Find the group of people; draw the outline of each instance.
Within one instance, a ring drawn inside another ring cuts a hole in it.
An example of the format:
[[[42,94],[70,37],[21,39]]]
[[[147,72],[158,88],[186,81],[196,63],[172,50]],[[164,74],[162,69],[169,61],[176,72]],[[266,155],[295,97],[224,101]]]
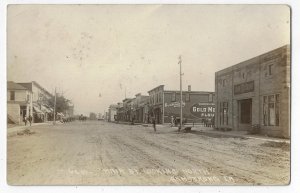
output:
[[[29,117],[25,116],[23,118],[23,123],[24,121],[26,127],[27,123],[28,121],[30,125],[31,126],[33,119],[31,115],[27,116]]]

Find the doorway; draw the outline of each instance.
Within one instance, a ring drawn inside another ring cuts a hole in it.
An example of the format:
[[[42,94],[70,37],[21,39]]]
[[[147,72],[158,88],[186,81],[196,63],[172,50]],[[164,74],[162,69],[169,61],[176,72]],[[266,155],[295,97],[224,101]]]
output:
[[[239,103],[240,110],[239,113],[240,116],[239,121],[240,124],[247,124],[251,125],[252,121],[252,99],[242,99],[244,100],[240,100]]]

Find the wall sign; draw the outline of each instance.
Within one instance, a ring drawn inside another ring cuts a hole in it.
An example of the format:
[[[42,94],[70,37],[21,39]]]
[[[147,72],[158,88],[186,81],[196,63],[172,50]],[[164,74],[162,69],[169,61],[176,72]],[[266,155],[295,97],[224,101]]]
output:
[[[180,102],[172,102],[170,103],[165,103],[165,107],[172,107],[179,108],[180,106]],[[185,102],[182,102],[182,107],[185,107]]]
[[[212,103],[197,103],[193,105],[190,108],[190,110],[191,114],[199,118],[210,118],[214,117],[215,111],[215,105]]]
[[[234,86],[234,94],[236,95],[246,93],[255,91],[254,90],[254,81],[251,81],[243,83],[235,85]]]

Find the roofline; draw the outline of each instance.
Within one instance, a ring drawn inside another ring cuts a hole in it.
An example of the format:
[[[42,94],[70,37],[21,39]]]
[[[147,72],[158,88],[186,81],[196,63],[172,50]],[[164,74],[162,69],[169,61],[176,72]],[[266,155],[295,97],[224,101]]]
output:
[[[160,87],[164,87],[166,85],[160,85],[148,91],[148,93]]]
[[[46,92],[46,93],[52,97],[54,96],[39,84],[35,81],[30,81],[32,82],[21,82],[18,84],[28,84],[29,83],[34,84],[42,90]]]
[[[18,83],[17,83],[13,81],[7,81],[7,83],[12,82],[10,83],[16,84],[20,87],[21,87],[23,88],[16,89],[8,88],[8,87],[7,85],[7,90],[27,90],[31,92],[30,90],[23,86]]]
[[[199,94],[215,94],[215,92],[213,91],[182,91],[184,93]],[[163,92],[171,93],[176,92],[176,93],[181,91],[178,90],[166,90]]]
[[[272,52],[276,50],[282,49],[286,47],[286,48],[290,49],[290,44],[285,44],[285,45],[274,49],[266,52],[257,56],[255,56],[253,57],[238,63],[233,65],[220,70],[215,72],[215,74],[219,74],[218,73],[223,71],[230,70],[230,69],[235,67],[245,62],[247,62],[253,59],[255,59]]]

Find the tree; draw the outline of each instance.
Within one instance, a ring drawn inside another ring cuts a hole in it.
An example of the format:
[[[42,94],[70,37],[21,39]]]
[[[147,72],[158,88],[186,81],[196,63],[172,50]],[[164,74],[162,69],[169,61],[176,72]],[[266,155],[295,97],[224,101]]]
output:
[[[57,93],[56,100],[56,112],[64,112],[69,109],[69,106],[70,100],[65,98],[63,95],[58,95]],[[48,105],[52,108],[54,108],[54,96],[47,100]]]

